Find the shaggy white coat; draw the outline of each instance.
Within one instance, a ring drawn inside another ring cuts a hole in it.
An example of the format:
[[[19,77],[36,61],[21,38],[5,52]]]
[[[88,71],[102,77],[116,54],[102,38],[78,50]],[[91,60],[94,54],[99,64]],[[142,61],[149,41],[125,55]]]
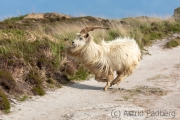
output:
[[[70,47],[67,49],[67,53],[72,56],[78,58],[87,69],[94,74],[101,77],[101,78],[105,77],[106,78],[111,70],[113,71],[117,71],[119,74],[118,80],[113,84],[116,84],[123,79],[132,73],[135,67],[139,62],[141,58],[141,53],[139,48],[135,40],[128,37],[120,38],[118,38],[112,41],[108,42],[102,41],[101,44],[96,44],[93,40],[93,38],[89,36],[85,41],[79,40],[79,38],[76,38],[75,41],[78,44],[74,47]]]

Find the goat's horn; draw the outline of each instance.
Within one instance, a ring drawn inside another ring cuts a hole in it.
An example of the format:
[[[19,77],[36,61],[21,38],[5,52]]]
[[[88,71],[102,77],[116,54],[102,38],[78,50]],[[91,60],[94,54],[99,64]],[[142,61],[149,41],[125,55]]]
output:
[[[98,26],[87,26],[89,27],[85,27],[85,28],[81,30],[80,34],[86,34],[90,31],[93,31],[95,29],[107,29],[108,30],[110,28]]]

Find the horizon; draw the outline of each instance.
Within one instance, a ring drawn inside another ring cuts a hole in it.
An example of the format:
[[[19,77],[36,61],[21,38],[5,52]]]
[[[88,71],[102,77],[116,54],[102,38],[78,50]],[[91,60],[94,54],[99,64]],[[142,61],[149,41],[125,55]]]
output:
[[[89,16],[105,18],[110,19],[118,19],[130,17],[137,17],[141,16],[156,17],[164,18],[173,16],[174,12],[176,8],[180,7],[180,0],[175,0],[171,1],[165,0],[150,0],[152,1],[144,0],[132,0],[116,0],[112,1],[108,0],[90,0],[92,1],[75,0],[66,2],[61,0],[60,1],[56,0],[53,0],[53,2],[49,0],[27,0],[25,1],[21,0],[17,1],[9,0],[3,1],[5,0],[0,0],[1,4],[0,11],[0,19],[1,21],[8,18],[13,17],[17,17],[23,15],[34,13],[54,13],[52,12],[68,15],[74,17]]]

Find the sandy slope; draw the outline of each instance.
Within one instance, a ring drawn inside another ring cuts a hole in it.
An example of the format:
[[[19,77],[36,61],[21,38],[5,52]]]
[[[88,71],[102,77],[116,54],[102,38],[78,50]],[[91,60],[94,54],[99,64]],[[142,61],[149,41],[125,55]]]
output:
[[[88,81],[78,83],[71,85],[66,86],[53,92],[47,92],[46,96],[40,97],[34,97],[26,102],[18,103],[11,109],[11,113],[7,115],[0,115],[0,120],[113,120],[126,119],[124,120],[145,119],[153,120],[158,119],[173,119],[180,120],[180,53],[180,47],[175,48],[171,49],[163,49],[163,45],[169,40],[164,38],[164,40],[156,42],[153,46],[148,48],[150,55],[145,55],[143,59],[135,72],[131,76],[126,79],[118,86],[114,86],[107,91],[102,90],[106,83],[99,83],[93,79]],[[180,35],[176,34],[172,37],[180,36]]]

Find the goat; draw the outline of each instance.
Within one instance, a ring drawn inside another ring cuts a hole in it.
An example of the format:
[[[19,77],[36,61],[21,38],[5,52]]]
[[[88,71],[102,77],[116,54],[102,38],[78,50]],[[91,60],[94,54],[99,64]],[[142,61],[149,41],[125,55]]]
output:
[[[93,37],[90,36],[88,32],[93,30],[96,29],[108,29],[108,28],[97,26],[93,26],[89,27],[86,27],[82,29],[80,33],[77,33],[77,37],[72,41],[72,45],[67,48],[66,50],[68,55],[77,58],[81,61],[85,68],[86,68],[92,73],[95,75],[95,80],[99,81],[100,82],[107,82],[106,87],[105,85],[104,90],[106,90],[111,86],[115,84],[119,85],[120,81],[130,75],[138,64],[141,58],[141,53],[139,47],[134,39],[133,39],[126,37],[122,38],[118,38],[112,41],[108,42],[102,41],[102,43],[101,44],[97,44],[93,41]],[[117,76],[114,80],[114,71],[116,71],[117,75]]]

